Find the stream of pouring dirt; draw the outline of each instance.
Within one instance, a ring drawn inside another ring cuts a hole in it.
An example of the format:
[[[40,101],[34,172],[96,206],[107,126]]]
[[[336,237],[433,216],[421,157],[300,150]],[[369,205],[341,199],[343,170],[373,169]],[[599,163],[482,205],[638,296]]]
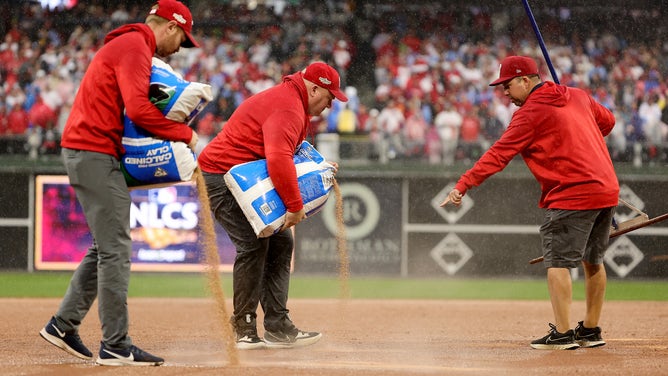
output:
[[[340,289],[338,297],[344,301],[350,298],[349,275],[350,277],[349,266],[349,259],[347,247],[347,242],[345,228],[342,197],[338,183],[334,179],[333,185],[336,201],[335,210],[337,229],[336,235],[337,245],[337,251],[339,258],[339,270],[338,270]]]
[[[198,167],[194,173],[195,175],[197,188],[200,205],[199,215],[201,232],[203,236],[201,242],[205,250],[206,263],[205,271],[209,289],[213,296],[216,304],[216,311],[218,318],[218,322],[222,323],[223,337],[231,365],[239,365],[239,359],[238,354],[235,344],[234,334],[230,323],[225,303],[225,299],[219,270],[220,260],[218,252],[213,219],[211,213],[209,200],[204,179]]]

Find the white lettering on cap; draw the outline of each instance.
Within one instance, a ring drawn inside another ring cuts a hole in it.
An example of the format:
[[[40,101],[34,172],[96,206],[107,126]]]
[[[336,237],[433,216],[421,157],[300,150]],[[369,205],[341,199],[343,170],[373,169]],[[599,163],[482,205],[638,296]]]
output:
[[[172,16],[175,20],[182,24],[186,24],[186,20],[185,19],[181,14],[173,13]]]
[[[330,85],[333,83],[330,80],[324,77],[319,77],[319,80],[322,84],[326,85]]]
[[[516,73],[520,73],[523,71],[520,69],[516,69]]]

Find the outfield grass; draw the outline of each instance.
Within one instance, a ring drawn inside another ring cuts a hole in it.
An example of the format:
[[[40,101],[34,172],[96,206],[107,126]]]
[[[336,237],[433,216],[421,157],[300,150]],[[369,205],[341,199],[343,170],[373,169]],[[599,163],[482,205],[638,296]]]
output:
[[[545,279],[539,279],[425,279],[379,278],[351,278],[348,282],[352,299],[494,299],[545,300],[549,299]],[[196,273],[132,273],[129,293],[130,297],[205,297],[209,296],[205,274]],[[0,272],[0,297],[62,297],[72,275],[68,272],[39,272],[35,273],[15,272]],[[668,301],[668,281],[629,281],[613,280],[608,283],[606,300],[635,300]],[[336,277],[325,277],[294,275],[291,281],[290,298],[332,299],[340,297],[341,283]],[[231,274],[221,274],[222,285],[226,297],[231,298]],[[584,289],[583,280],[574,281],[574,300],[584,300]]]

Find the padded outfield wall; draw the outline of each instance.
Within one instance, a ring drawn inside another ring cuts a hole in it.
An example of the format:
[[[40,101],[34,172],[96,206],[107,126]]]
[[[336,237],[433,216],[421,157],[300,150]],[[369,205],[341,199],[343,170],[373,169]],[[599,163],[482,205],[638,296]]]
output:
[[[541,265],[529,265],[528,260],[540,256],[540,239],[538,233],[543,213],[537,206],[539,195],[537,183],[528,173],[502,172],[468,194],[461,207],[439,208],[439,204],[454,184],[459,173],[436,173],[441,169],[435,167],[432,172],[341,169],[338,178],[344,209],[344,217],[351,274],[355,276],[374,275],[405,277],[541,277],[545,274]],[[62,169],[52,167],[14,170],[0,173],[3,188],[0,192],[0,269],[35,270],[35,180],[40,175],[64,175]],[[665,278],[668,265],[668,220],[612,239],[605,261],[610,278],[626,279]],[[337,275],[339,260],[336,237],[335,197],[334,193],[322,211],[296,227],[295,273]],[[621,198],[652,217],[668,212],[668,203],[665,199],[667,177],[660,175],[620,175]],[[619,223],[638,214],[621,205],[616,218]],[[575,277],[582,271],[574,270]]]

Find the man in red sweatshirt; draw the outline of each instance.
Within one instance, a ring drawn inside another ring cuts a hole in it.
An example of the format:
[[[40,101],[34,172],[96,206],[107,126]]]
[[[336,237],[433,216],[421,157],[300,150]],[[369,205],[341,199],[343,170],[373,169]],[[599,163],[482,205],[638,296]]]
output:
[[[609,233],[619,194],[619,184],[604,139],[616,123],[613,114],[582,90],[541,81],[535,60],[522,56],[509,56],[502,60],[499,77],[490,86],[502,85],[505,95],[519,108],[514,114],[506,131],[476,163],[470,170],[463,174],[441,206],[449,202],[459,205],[465,193],[505,167],[519,153],[540,185],[542,194],[538,206],[547,210],[540,231],[549,292],[556,324],[549,324],[551,329],[546,336],[532,342],[531,347],[539,349],[573,349],[579,347],[594,347],[604,345],[599,324],[607,280],[602,258],[608,245]],[[584,271],[586,291],[586,315],[574,330],[570,329],[570,310],[572,299],[572,284],[569,269],[577,267],[581,263]]]
[[[176,0],[159,0],[151,9],[144,23],[128,24],[112,31],[106,36],[104,46],[96,53],[80,85],[62,136],[63,158],[70,182],[82,207],[94,241],[73,275],[70,284],[57,312],[40,332],[41,336],[54,345],[81,359],[92,359],[92,354],[82,342],[78,334],[79,326],[97,297],[102,331],[102,339],[97,363],[103,365],[161,365],[163,359],[143,351],[134,345],[128,333],[128,318],[127,299],[132,249],[130,233],[130,217],[131,197],[119,162],[124,151],[122,143],[124,113],[138,125],[159,138],[187,143],[193,149],[198,140],[197,134],[185,124],[168,120],[156,106],[149,101],[149,83],[153,56],[166,57],[178,51],[180,47],[198,47],[191,34],[193,22],[191,14],[186,6]]]
[[[303,220],[306,216],[299,188],[293,157],[298,147],[306,137],[311,117],[320,115],[336,99],[346,102],[347,98],[340,89],[340,77],[334,68],[322,62],[314,62],[299,72],[284,77],[282,83],[248,98],[233,113],[221,131],[204,149],[198,159],[206,184],[214,217],[226,231],[237,249],[233,270],[233,295],[234,311],[231,322],[236,334],[236,345],[238,349],[289,348],[313,344],[321,338],[321,333],[303,331],[296,328],[288,314],[287,304],[292,253],[294,242],[291,227]],[[258,238],[239,205],[225,183],[224,176],[234,165],[266,158],[268,173],[287,211],[285,223],[279,232],[267,238]],[[257,335],[256,320],[258,304],[262,305],[264,313],[264,340]]]

